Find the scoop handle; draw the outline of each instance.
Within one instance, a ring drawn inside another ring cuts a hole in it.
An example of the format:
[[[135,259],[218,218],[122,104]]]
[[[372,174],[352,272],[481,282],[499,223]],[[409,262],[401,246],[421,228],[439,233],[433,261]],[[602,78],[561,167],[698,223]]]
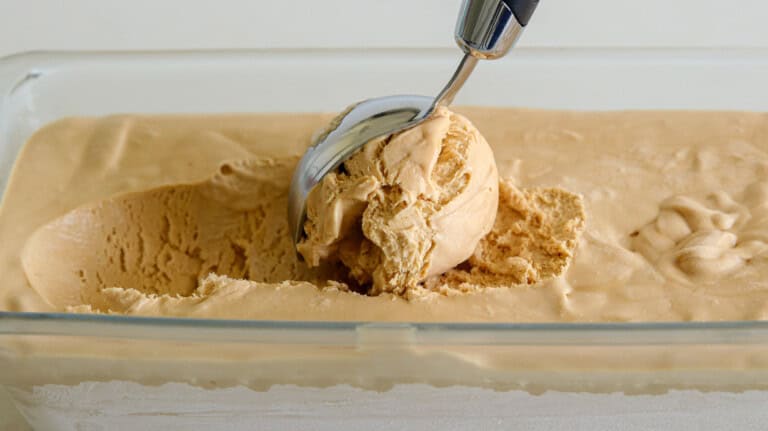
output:
[[[504,3],[509,7],[521,26],[526,26],[530,19],[540,0],[504,0]]]
[[[464,0],[458,18],[455,31],[455,39],[460,48],[467,54],[480,59],[495,59],[503,56],[512,48],[530,19],[538,3],[538,0]]]

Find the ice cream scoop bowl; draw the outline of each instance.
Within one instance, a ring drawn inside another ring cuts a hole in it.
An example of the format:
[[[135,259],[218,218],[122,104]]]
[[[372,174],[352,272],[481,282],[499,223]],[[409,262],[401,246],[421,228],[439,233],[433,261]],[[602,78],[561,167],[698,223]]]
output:
[[[304,237],[304,224],[306,217],[306,202],[309,192],[329,173],[335,170],[354,153],[371,140],[399,132],[422,123],[440,105],[449,105],[468,78],[479,59],[494,59],[505,55],[516,42],[538,4],[538,0],[465,0],[462,5],[455,30],[455,40],[465,54],[451,78],[436,98],[414,95],[389,96],[365,100],[353,105],[336,117],[327,128],[318,136],[299,162],[294,172],[289,193],[288,206],[288,219],[295,245]]]

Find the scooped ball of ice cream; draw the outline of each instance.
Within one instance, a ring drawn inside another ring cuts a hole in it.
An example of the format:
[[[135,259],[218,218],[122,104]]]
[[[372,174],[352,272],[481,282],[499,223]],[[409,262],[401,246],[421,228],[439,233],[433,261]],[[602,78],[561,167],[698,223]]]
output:
[[[307,205],[306,237],[297,248],[311,267],[326,261],[339,261],[349,269],[350,276],[371,295],[387,292],[402,295],[428,277],[443,273],[469,258],[478,243],[493,227],[498,205],[498,174],[491,148],[476,128],[464,117],[441,107],[428,119],[418,126],[397,134],[371,141],[344,163],[337,172],[328,175],[308,194]]]

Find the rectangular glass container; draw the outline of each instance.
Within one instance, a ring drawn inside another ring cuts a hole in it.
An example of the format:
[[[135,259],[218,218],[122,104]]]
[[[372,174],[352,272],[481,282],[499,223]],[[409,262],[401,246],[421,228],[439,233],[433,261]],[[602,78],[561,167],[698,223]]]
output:
[[[711,322],[607,324],[456,324],[293,322],[143,318],[118,316],[1,312],[0,317],[0,381],[34,430],[158,429],[339,429],[460,429],[472,426],[527,429],[533,423],[577,429],[684,426],[688,429],[724,425],[745,429],[767,421],[768,383],[768,322]],[[61,117],[125,113],[197,113],[339,111],[349,103],[369,97],[399,93],[436,94],[460,57],[455,50],[271,50],[226,52],[81,53],[29,53],[0,59],[0,191],[4,190],[18,150],[36,129]],[[597,110],[646,109],[768,110],[768,50],[639,50],[519,49],[503,60],[481,64],[458,98],[456,104]]]

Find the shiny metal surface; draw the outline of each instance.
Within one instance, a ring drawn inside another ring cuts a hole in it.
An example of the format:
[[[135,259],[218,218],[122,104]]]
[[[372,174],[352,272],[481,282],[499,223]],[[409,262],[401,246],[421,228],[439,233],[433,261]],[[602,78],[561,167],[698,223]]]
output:
[[[306,216],[306,198],[311,189],[322,180],[324,176],[335,169],[363,145],[373,139],[400,131],[420,123],[432,111],[434,98],[414,95],[410,96],[399,95],[369,99],[353,105],[334,119],[329,128],[318,136],[313,144],[302,157],[294,172],[289,193],[288,206],[288,218],[294,242],[298,243],[303,235],[303,227]]]
[[[481,59],[494,59],[504,56],[514,45],[524,28],[517,20],[512,11],[503,0],[464,0],[455,31],[455,39],[460,48],[466,53]]]
[[[462,59],[452,77],[435,99],[433,105],[433,109],[440,105],[449,106],[452,102],[456,95],[468,78],[478,62],[477,58],[470,55],[466,54]]]
[[[295,245],[301,240],[304,234],[304,224],[306,217],[306,200],[309,193],[327,174],[336,169],[349,157],[370,140],[398,132],[417,125],[431,114],[440,105],[449,105],[470,75],[479,59],[497,58],[504,55],[516,41],[523,27],[517,21],[509,7],[502,0],[464,0],[458,20],[455,33],[457,42],[465,53],[456,70],[442,91],[434,98],[410,95],[384,97],[369,99],[351,106],[334,119],[325,131],[318,136],[299,162],[294,172],[289,193],[288,210],[288,219]]]

